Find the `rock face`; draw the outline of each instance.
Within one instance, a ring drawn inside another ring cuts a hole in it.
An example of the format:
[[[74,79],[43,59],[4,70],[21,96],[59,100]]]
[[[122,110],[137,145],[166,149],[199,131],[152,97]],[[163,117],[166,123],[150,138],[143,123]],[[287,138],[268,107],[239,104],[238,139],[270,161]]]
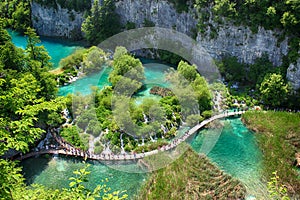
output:
[[[119,0],[116,4],[116,11],[121,17],[122,23],[125,24],[128,22],[132,22],[135,23],[137,28],[143,26],[145,19],[153,23],[158,27],[174,29],[178,31],[189,35],[192,34],[193,30],[196,30],[197,21],[194,16],[192,12],[188,13],[177,13],[172,4],[167,0]]]
[[[255,59],[260,57],[264,54],[267,54],[275,66],[281,65],[282,61],[282,56],[287,54],[288,50],[287,38],[279,44],[275,34],[281,34],[272,31],[259,28],[258,32],[254,34],[248,27],[240,27],[229,24],[230,25],[215,25],[213,26],[218,30],[215,37],[211,38],[209,28],[203,36],[198,33],[197,42],[214,58],[219,59],[225,55],[236,56],[241,62],[248,63],[253,63]],[[197,24],[196,14],[192,8],[188,13],[177,13],[172,4],[171,4],[166,0],[157,1],[149,0],[120,0],[116,3],[117,11],[121,17],[123,25],[129,22],[134,22],[137,27],[141,27],[146,19],[154,23],[156,27],[171,28],[191,36],[196,29]],[[213,24],[215,23],[211,22],[209,23]]]
[[[216,30],[218,30],[212,39],[211,32],[208,27],[205,36],[198,34],[197,41],[213,58],[219,59],[226,55],[236,56],[241,61],[247,63],[253,63],[256,58],[260,57],[266,53],[275,66],[281,65],[282,61],[282,56],[287,54],[288,48],[287,39],[279,44],[276,38],[276,32],[259,28],[258,33],[252,33],[250,29],[246,27],[240,27],[228,24],[226,25],[215,25]],[[180,32],[190,35],[196,35],[195,31],[198,23],[193,9],[190,9],[189,13],[178,13],[171,3],[167,0],[118,0],[116,3],[116,11],[121,17],[122,23],[132,22],[136,24],[136,28],[144,25],[145,20],[152,23],[159,27],[174,29]],[[83,13],[79,13],[58,7],[58,9],[46,8],[34,2],[32,4],[32,14],[33,24],[37,31],[40,35],[65,37],[69,38],[75,35],[81,35],[80,28],[83,21]]]
[[[259,28],[258,33],[252,33],[248,27],[239,27],[231,25],[223,25],[219,26],[215,25],[218,30],[213,38],[210,37],[210,30],[207,31],[205,36],[198,34],[197,41],[203,48],[207,50],[210,55],[215,58],[218,59],[226,55],[234,56],[238,58],[239,61],[250,64],[254,62],[256,58],[260,57],[264,54],[268,55],[270,61],[276,66],[282,65],[282,56],[288,54],[288,47],[287,38],[277,46],[278,40],[275,35],[276,33],[272,31]]]
[[[74,11],[75,10],[70,11],[67,9],[63,9],[58,5],[57,9],[45,7],[33,1],[32,1],[31,5],[32,11],[31,16],[32,14],[32,20],[33,26],[37,31],[38,35],[57,37],[72,38],[76,38],[81,37],[82,33],[81,32],[81,25],[83,21],[83,13],[79,13]]]
[[[300,58],[298,59],[296,64],[290,64],[290,65],[287,71],[287,78],[291,84],[294,90],[296,90],[300,89]]]

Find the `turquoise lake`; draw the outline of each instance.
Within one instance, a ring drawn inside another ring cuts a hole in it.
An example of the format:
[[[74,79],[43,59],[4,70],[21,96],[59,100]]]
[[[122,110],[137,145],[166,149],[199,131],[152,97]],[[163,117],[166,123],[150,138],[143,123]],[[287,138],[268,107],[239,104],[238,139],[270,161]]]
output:
[[[227,173],[239,179],[246,185],[250,199],[254,196],[258,199],[262,199],[266,198],[266,190],[265,186],[260,180],[261,153],[258,148],[255,142],[255,134],[250,131],[244,126],[239,118],[232,118],[220,121],[225,125],[221,132],[217,132],[212,129],[203,129],[193,138],[189,142],[193,149],[199,153],[206,153],[210,160]],[[51,188],[57,188],[68,187],[69,179],[73,171],[82,167],[82,161],[74,158],[60,157],[51,157],[41,157],[28,159],[22,162],[23,170],[28,183],[39,183]],[[139,169],[138,165],[134,163],[128,164],[119,164],[112,167],[98,162],[89,162],[91,165],[89,169],[91,172],[88,187],[93,188],[105,178],[109,179],[108,185],[114,190],[126,190],[131,199],[140,187],[145,181],[148,175]],[[63,96],[70,93],[79,92],[85,95],[91,93],[90,86],[97,86],[101,88],[109,84],[107,79],[111,69],[105,67],[102,71],[83,78],[69,85],[60,88],[59,95]],[[151,97],[149,91],[153,85],[168,86],[164,79],[164,75],[171,67],[151,60],[142,60],[145,68],[145,81],[146,89],[136,96],[137,103],[146,97]],[[78,47],[77,45],[59,40],[40,37],[43,44],[48,51],[51,57],[55,67],[57,67],[60,60],[69,55]],[[27,38],[15,32],[10,31],[14,44],[19,47],[25,48]],[[129,173],[125,171],[135,171],[141,173]],[[214,144],[212,147],[206,144]]]
[[[54,68],[58,67],[59,63],[61,59],[66,57],[72,53],[73,53],[75,49],[79,47],[76,43],[68,41],[65,41],[61,39],[56,39],[44,37],[40,37],[41,43],[42,44],[39,44],[44,46],[48,52],[51,58],[51,62],[52,62]],[[18,47],[25,49],[27,44],[27,38],[19,33],[14,31],[8,30],[8,31],[12,38],[12,42]]]
[[[100,88],[110,85],[109,80],[108,82],[109,73],[113,70],[109,67],[104,67],[103,70],[84,77],[66,86],[60,87],[58,96],[64,96],[70,93],[81,93],[82,95],[86,95],[91,93],[91,86],[97,86]],[[145,76],[146,80],[144,82],[146,89],[138,94],[136,101],[138,102],[144,98],[149,97],[155,98],[158,97],[149,93],[151,87],[155,86],[160,86],[165,87],[169,85],[165,80],[164,76],[166,72],[171,69],[171,67],[157,62],[150,62],[153,60],[145,59],[141,59],[145,70]]]

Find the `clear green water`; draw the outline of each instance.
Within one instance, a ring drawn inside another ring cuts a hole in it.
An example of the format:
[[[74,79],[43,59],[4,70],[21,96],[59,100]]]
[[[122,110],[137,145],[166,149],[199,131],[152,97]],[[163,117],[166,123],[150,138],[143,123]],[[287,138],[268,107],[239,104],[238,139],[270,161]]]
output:
[[[60,87],[59,92],[59,96],[64,96],[70,93],[76,93],[78,92],[84,95],[91,94],[91,86],[97,86],[100,88],[110,85],[108,80],[109,74],[112,70],[110,67],[106,67],[99,72],[89,75],[74,82],[66,86]],[[156,85],[158,86],[167,87],[168,83],[165,80],[164,75],[171,67],[163,64],[157,63],[150,63],[150,60],[142,59],[143,63],[146,62],[144,65],[145,71],[145,78],[146,78],[145,82],[146,89],[139,93],[136,97],[137,102],[143,101],[141,100],[146,97],[157,98],[157,96],[149,94],[149,92],[152,87]]]
[[[70,181],[68,179],[74,176],[73,171],[82,168],[84,164],[79,159],[62,157],[53,157],[49,158],[41,157],[28,159],[22,162],[23,170],[26,179],[29,184],[34,183],[45,185],[47,187],[55,189],[59,189],[63,187],[68,187]],[[129,197],[133,197],[137,192],[141,185],[147,179],[147,174],[143,173],[129,173],[124,171],[120,171],[109,167],[96,161],[89,161],[91,165],[89,169],[91,173],[89,177],[89,183],[85,186],[91,189],[95,188],[98,184],[102,184],[101,180],[109,179],[107,185],[113,190],[117,190],[122,191],[126,190]],[[139,167],[135,164],[123,164],[122,167],[127,169],[131,171],[142,172]]]
[[[72,53],[73,53],[76,48],[79,46],[74,43],[68,42],[58,39],[48,38],[44,37],[40,37],[41,41],[41,45],[45,45],[44,46],[47,50],[51,58],[51,62],[53,63],[54,68],[58,67],[59,63],[61,59],[66,57]],[[25,49],[27,44],[27,38],[19,33],[14,31],[8,30],[12,38],[12,42],[18,47]]]
[[[60,86],[58,95],[61,96],[66,96],[67,94],[74,93],[80,93],[83,95],[87,95],[91,93],[91,87],[93,86],[97,86],[101,88],[110,85],[110,84],[108,80],[109,73],[113,70],[109,67],[106,67],[102,70],[96,73],[94,73],[88,76],[83,77],[72,83],[66,86],[61,87]]]
[[[200,153],[204,153],[222,170],[243,182],[247,189],[249,196],[254,196],[258,199],[267,199],[266,186],[261,182],[260,177],[262,154],[255,141],[255,134],[245,127],[239,118],[231,118],[220,121],[225,125],[219,137],[215,136],[219,134],[212,129],[204,129],[200,131],[190,143],[194,150]],[[205,143],[214,143],[208,140],[216,140],[215,146],[211,149],[206,147],[203,141],[207,141]]]

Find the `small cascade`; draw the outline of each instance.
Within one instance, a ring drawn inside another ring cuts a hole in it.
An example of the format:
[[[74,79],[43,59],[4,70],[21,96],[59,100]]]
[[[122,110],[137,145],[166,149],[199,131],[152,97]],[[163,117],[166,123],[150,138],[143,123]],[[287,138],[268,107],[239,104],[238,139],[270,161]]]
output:
[[[176,117],[174,111],[172,114],[173,119],[176,120]]]
[[[41,141],[40,142],[37,146],[37,149],[41,149],[46,148],[47,150],[47,146],[50,144],[50,140],[52,137],[51,133],[48,129],[46,136],[45,139],[44,139]]]
[[[163,131],[165,135],[168,131],[168,130],[162,123],[161,125],[161,128]]]
[[[149,137],[150,135],[151,142],[156,142],[155,138],[154,140],[153,138],[150,133]]]
[[[147,115],[143,113],[144,121],[144,123],[148,123],[149,121]]]
[[[145,144],[144,141],[144,137],[142,137],[142,146],[146,145]]]
[[[123,134],[122,132],[120,136],[121,148],[121,154],[125,153],[124,146],[124,142],[122,136],[123,138]]]

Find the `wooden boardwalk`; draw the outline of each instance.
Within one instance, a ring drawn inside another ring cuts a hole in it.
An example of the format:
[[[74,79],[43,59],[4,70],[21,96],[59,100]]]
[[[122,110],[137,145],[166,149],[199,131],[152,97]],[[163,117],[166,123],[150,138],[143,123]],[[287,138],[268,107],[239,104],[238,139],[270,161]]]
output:
[[[164,146],[159,149],[153,150],[149,152],[134,154],[116,154],[118,155],[110,154],[91,154],[80,150],[65,142],[58,136],[57,136],[55,132],[52,132],[53,136],[60,145],[59,149],[51,149],[38,151],[29,153],[17,158],[19,160],[25,159],[36,156],[44,154],[57,154],[69,156],[80,157],[86,159],[105,161],[116,161],[133,160],[137,160],[149,156],[154,155],[158,153],[163,151],[167,151],[171,150],[175,148],[180,144],[185,141],[191,136],[198,132],[198,130],[211,122],[215,120],[232,116],[239,115],[243,114],[246,111],[239,111],[237,112],[225,112],[221,114],[216,115],[210,118],[203,121],[192,128],[188,131],[182,136],[174,140],[169,144]]]

